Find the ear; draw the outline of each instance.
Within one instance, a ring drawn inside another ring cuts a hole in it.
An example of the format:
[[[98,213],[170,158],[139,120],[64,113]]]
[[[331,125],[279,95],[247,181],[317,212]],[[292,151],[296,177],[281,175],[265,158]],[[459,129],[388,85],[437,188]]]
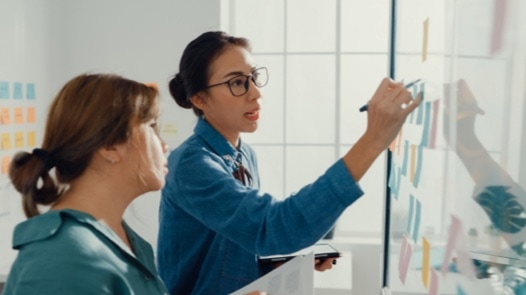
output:
[[[115,145],[111,145],[109,146],[103,147],[98,150],[97,153],[101,158],[104,162],[106,162],[110,164],[114,164],[120,162],[122,159],[122,155],[117,146]]]
[[[204,93],[201,91],[198,92],[190,97],[190,100],[195,107],[201,110],[203,110],[203,108],[206,102],[206,99]]]

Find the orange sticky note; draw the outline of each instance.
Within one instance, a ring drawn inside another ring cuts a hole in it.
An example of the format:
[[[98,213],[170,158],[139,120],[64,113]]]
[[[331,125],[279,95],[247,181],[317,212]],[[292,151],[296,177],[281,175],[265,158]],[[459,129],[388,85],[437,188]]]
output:
[[[16,132],[15,135],[15,148],[23,148],[24,146],[24,132]]]
[[[14,120],[15,124],[22,124],[24,123],[23,114],[23,109],[21,108],[15,108],[14,111]]]
[[[27,122],[30,123],[35,123],[35,108],[33,107],[29,107],[27,110]]]
[[[8,133],[3,133],[2,136],[2,149],[5,150],[10,150],[12,147],[11,143],[10,134]]]
[[[0,111],[0,120],[2,124],[9,125],[11,122],[10,117],[10,113],[9,108],[2,108]]]
[[[422,281],[425,287],[429,289],[429,282],[430,262],[430,245],[426,238],[422,237],[423,245],[423,249],[422,270]]]
[[[36,135],[35,131],[31,131],[27,133],[27,143],[28,147],[35,147],[36,145]]]
[[[4,156],[3,158],[2,156],[2,166],[1,170],[2,174],[8,174],[10,162],[11,162],[11,157]]]

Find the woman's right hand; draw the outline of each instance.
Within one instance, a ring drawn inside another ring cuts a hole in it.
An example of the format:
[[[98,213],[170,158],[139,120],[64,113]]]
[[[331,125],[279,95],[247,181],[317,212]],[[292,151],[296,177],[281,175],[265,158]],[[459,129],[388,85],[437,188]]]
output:
[[[390,145],[397,135],[406,119],[409,114],[420,105],[422,98],[422,93],[419,93],[417,97],[413,99],[411,92],[406,89],[403,84],[399,82],[395,82],[388,78],[384,78],[378,87],[376,91],[368,103],[367,117],[367,128],[363,136],[369,138],[373,148],[383,151]]]
[[[343,160],[355,182],[360,180],[376,159],[390,145],[397,135],[406,119],[409,114],[420,105],[422,98],[422,93],[419,93],[416,99],[413,99],[411,93],[405,88],[403,84],[395,82],[388,78],[384,78],[378,87],[372,98],[368,101],[368,109],[367,114],[368,118],[366,130],[362,136],[344,156]]]

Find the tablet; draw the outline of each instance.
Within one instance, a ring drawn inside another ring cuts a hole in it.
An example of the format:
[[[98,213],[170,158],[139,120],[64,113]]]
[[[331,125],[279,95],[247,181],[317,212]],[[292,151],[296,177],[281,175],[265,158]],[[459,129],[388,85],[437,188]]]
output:
[[[293,253],[267,256],[259,256],[258,261],[263,264],[269,264],[285,262],[299,255],[305,255],[313,252],[315,259],[320,259],[340,257],[340,252],[330,245],[325,243],[320,243]]]

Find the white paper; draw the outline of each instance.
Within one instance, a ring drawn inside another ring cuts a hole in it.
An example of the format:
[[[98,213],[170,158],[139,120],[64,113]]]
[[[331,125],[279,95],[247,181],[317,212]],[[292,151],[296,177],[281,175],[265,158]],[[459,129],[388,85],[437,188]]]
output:
[[[257,291],[264,292],[270,295],[313,295],[314,255],[312,252],[306,255],[300,255],[285,263],[269,273],[246,286],[230,294],[233,295],[244,295],[251,292]]]

